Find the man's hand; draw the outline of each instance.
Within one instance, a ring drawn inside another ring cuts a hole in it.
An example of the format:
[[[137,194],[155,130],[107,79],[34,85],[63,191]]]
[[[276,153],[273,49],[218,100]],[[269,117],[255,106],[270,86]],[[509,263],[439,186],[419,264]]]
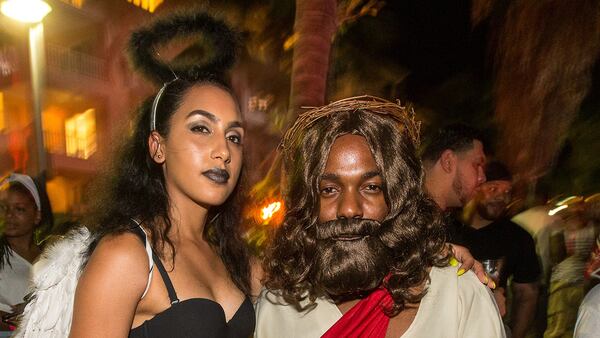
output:
[[[469,269],[473,271],[482,283],[487,285],[489,288],[494,289],[496,288],[496,284],[486,273],[481,263],[473,258],[469,251],[466,247],[461,246],[450,243],[450,247],[453,255],[457,261],[461,263],[459,267],[458,274],[459,276],[463,274]]]

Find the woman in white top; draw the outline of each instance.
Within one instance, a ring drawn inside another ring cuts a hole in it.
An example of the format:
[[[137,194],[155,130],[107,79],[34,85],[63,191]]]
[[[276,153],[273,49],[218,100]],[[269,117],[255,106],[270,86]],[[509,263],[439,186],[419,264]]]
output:
[[[11,174],[8,179],[8,189],[2,192],[1,212],[4,223],[3,232],[0,236],[0,310],[3,316],[15,311],[15,306],[23,302],[23,298],[27,292],[28,282],[33,261],[39,256],[40,250],[34,239],[34,232],[41,222],[42,217],[39,193],[32,179],[28,176],[20,174]]]

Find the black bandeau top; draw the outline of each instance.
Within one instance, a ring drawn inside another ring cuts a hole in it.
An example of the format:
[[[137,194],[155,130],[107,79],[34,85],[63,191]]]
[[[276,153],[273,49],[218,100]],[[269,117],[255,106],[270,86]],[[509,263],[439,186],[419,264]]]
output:
[[[179,301],[172,283],[163,265],[153,250],[151,259],[159,270],[162,279],[167,289],[171,303],[170,307],[130,331],[129,337],[136,338],[173,337],[171,338],[195,337],[220,338],[249,337],[253,335],[255,324],[255,314],[253,305],[247,296],[230,321],[226,321],[225,313],[220,304],[212,300],[204,298],[195,298]],[[149,245],[147,238],[141,227],[137,225],[131,230],[141,238],[145,245]]]

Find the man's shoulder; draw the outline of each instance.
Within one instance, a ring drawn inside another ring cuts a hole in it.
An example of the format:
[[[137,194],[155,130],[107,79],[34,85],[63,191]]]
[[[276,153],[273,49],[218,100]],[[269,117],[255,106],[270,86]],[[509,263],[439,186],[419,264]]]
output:
[[[597,285],[588,292],[585,297],[581,305],[582,308],[592,309],[595,311],[600,312],[600,284],[598,285]]]
[[[496,304],[491,291],[488,287],[481,283],[472,271],[468,271],[461,276],[457,276],[457,267],[432,268],[430,275],[432,280],[432,285],[436,285],[430,297],[435,298],[435,302],[428,301],[429,309],[436,317],[443,318],[453,318],[454,322],[458,323],[458,327],[459,336],[463,336],[465,331],[474,330],[473,332],[481,332],[481,336],[500,337],[504,336],[502,333],[501,321]],[[427,296],[429,296],[429,290]]]
[[[459,277],[457,273],[459,267],[451,266],[445,267],[432,267],[430,274],[431,282],[431,286],[445,293],[451,290],[454,285],[459,297],[467,295],[484,294],[488,294],[488,288],[481,283],[475,274],[470,270]]]

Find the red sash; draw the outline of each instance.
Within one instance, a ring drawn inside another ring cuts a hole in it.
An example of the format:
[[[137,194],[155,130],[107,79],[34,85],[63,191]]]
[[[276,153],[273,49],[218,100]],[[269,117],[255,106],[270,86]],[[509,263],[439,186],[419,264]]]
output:
[[[384,311],[393,305],[393,300],[387,289],[379,288],[363,299],[354,306],[339,319],[328,331],[323,334],[322,338],[333,338],[344,337],[355,338],[366,337],[383,338],[385,337],[390,318],[386,315]]]

